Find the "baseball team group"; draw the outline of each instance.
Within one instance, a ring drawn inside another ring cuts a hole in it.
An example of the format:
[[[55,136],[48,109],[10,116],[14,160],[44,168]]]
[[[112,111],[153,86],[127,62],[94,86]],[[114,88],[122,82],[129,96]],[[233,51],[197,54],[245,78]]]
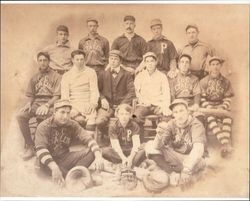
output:
[[[124,17],[124,33],[115,39],[110,47],[109,40],[97,33],[99,22],[94,18],[88,18],[86,22],[87,36],[80,40],[77,48],[72,48],[69,39],[69,28],[64,25],[59,25],[56,30],[56,41],[37,54],[38,72],[30,79],[26,93],[30,101],[18,111],[17,121],[25,142],[25,150],[22,156],[24,160],[28,160],[35,156],[41,170],[52,176],[53,181],[60,185],[64,184],[65,178],[69,171],[76,166],[83,166],[87,168],[92,165],[99,170],[105,169],[104,160],[121,167],[133,168],[145,166],[147,161],[154,163],[156,169],[166,173],[176,185],[188,184],[194,175],[205,169],[206,165],[205,160],[208,155],[207,142],[208,132],[216,137],[220,145],[220,150],[221,157],[229,157],[233,151],[231,139],[232,123],[232,117],[228,115],[216,115],[216,111],[226,111],[230,113],[231,98],[234,94],[229,80],[220,72],[224,62],[209,45],[199,40],[199,27],[194,24],[189,24],[183,28],[186,32],[187,43],[178,53],[173,42],[163,35],[163,22],[159,19],[154,19],[149,23],[153,36],[148,42],[135,32],[136,20],[134,16],[128,15]],[[156,121],[153,138],[149,140],[145,131],[145,125],[151,121]],[[30,120],[35,118],[37,123],[35,134],[30,131]],[[84,145],[81,150],[71,151],[70,146],[75,143]],[[207,110],[215,113],[203,113]]]

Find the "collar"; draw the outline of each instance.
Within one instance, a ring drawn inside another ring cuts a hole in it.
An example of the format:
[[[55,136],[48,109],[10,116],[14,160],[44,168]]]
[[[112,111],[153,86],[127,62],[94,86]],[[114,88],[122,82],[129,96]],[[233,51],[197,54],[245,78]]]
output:
[[[183,129],[190,125],[190,124],[193,119],[191,115],[189,115],[187,120],[185,124],[183,125],[178,125],[177,121],[175,120],[174,120],[177,127],[181,129]]]
[[[180,71],[179,74],[178,72],[179,76],[186,77],[192,75],[191,71],[189,69],[187,73],[188,74],[183,75]]]
[[[125,127],[125,129],[130,128],[132,124],[132,120],[130,119]],[[122,128],[124,128],[120,122],[118,118],[117,123],[117,125]]]
[[[59,124],[59,123],[55,121],[54,116],[52,116],[51,119],[51,126],[52,128],[56,128],[60,127],[60,128],[68,125],[68,123],[70,120],[64,124]]]
[[[39,71],[42,75],[43,74],[49,73],[52,69],[49,67],[47,67],[47,69],[43,71],[42,72],[40,68],[39,67]]]
[[[196,47],[203,44],[202,43],[199,39],[194,45],[193,45],[189,43],[185,45],[185,47],[188,46]]]
[[[165,40],[169,40],[163,35],[162,35],[158,38],[154,38],[154,37],[149,41],[154,41]]]
[[[118,74],[120,72],[121,68],[120,66],[114,69],[112,68],[110,68],[110,72],[113,73],[113,72]]]
[[[134,35],[130,38],[132,39],[133,38],[139,37],[138,36],[134,31]],[[120,37],[128,38],[126,33],[122,33],[124,34]]]
[[[72,71],[78,73],[78,72],[82,72],[86,70],[86,65],[84,65],[84,66],[81,70],[77,69],[79,68],[73,65],[72,67]]]
[[[209,73],[209,79],[216,80],[223,80],[223,78],[220,72],[219,76],[214,78],[215,77],[212,77]]]
[[[95,39],[99,39],[100,41],[100,36],[97,32],[94,36],[90,36],[92,35],[88,34],[85,40],[90,40],[94,38]]]
[[[59,47],[66,47],[70,48],[70,43],[68,39],[67,42],[64,44],[58,44],[58,42],[56,42],[56,46]]]

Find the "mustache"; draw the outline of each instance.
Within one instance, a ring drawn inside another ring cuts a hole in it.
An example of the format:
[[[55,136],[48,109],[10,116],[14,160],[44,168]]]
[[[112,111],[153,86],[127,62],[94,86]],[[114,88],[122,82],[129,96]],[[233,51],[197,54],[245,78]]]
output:
[[[132,32],[132,28],[128,27],[128,28],[125,29],[127,30],[131,30]]]

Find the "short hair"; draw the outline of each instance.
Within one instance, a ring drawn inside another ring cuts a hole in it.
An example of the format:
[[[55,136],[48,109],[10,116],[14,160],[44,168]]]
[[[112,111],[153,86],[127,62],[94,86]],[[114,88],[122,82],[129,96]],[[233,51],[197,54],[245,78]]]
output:
[[[121,109],[123,109],[128,112],[131,113],[132,113],[133,109],[130,105],[126,104],[121,104],[116,108],[115,113],[116,118],[118,114]]]
[[[69,34],[69,30],[67,26],[63,25],[59,25],[56,30],[58,32],[59,31],[63,31],[67,33],[68,34]]]
[[[188,58],[191,64],[192,58],[190,55],[186,54],[182,54],[181,56],[180,54],[178,61],[179,61],[184,57]]]
[[[86,56],[84,52],[81,50],[80,49],[72,51],[71,56],[71,58],[74,58],[76,54],[77,55],[83,55],[85,57]]]
[[[135,22],[135,17],[131,15],[128,15],[124,17],[124,22],[128,20]]]
[[[37,61],[39,57],[42,56],[46,57],[50,62],[50,57],[48,53],[46,52],[39,52],[37,55]]]

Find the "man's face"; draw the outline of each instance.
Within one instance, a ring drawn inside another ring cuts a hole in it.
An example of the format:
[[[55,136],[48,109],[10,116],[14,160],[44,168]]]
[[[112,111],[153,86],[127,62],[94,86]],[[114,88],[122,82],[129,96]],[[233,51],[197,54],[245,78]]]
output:
[[[90,34],[96,34],[97,33],[98,25],[95,21],[89,21],[87,24],[88,29]]]
[[[154,38],[159,38],[162,34],[162,26],[160,25],[155,25],[151,27],[151,30],[154,36]]]
[[[119,67],[121,62],[119,56],[111,55],[109,57],[109,64],[111,68],[115,68]]]
[[[68,122],[70,118],[70,111],[71,111],[70,107],[64,107],[57,109],[54,113],[54,117],[55,121],[59,123],[60,124],[64,124]]]
[[[220,73],[221,67],[222,66],[220,62],[217,60],[213,60],[210,64],[209,66],[210,74],[212,77],[218,77]]]
[[[191,27],[192,28],[189,28],[186,32],[187,38],[189,43],[192,44],[197,42],[198,38],[198,31],[196,29]]]
[[[179,66],[178,64],[179,69],[182,74],[187,74],[188,71],[191,63],[190,64],[190,60],[186,57],[182,57],[179,62]]]
[[[72,61],[74,65],[75,66],[79,68],[83,67],[85,63],[84,56],[85,55],[79,54],[77,55],[75,55],[72,59]]]
[[[188,119],[189,114],[188,110],[185,105],[181,104],[179,104],[175,106],[174,107],[172,111],[172,115],[173,113],[174,118],[178,124],[182,125],[185,124]]]
[[[136,26],[134,21],[128,20],[127,19],[124,23],[125,32],[129,34],[135,33],[134,32],[134,30]]]
[[[126,126],[128,123],[130,119],[131,115],[131,113],[127,111],[123,108],[119,109],[117,116],[120,122],[123,126]]]
[[[64,44],[68,41],[68,37],[69,37],[68,33],[64,31],[57,31],[57,42],[60,44]]]
[[[156,68],[157,62],[155,59],[156,58],[154,58],[150,56],[151,57],[147,57],[145,60],[146,69],[147,69],[149,73],[150,73],[154,72]]]
[[[40,70],[46,70],[49,66],[49,62],[48,58],[43,55],[39,56],[37,60],[39,67]]]

